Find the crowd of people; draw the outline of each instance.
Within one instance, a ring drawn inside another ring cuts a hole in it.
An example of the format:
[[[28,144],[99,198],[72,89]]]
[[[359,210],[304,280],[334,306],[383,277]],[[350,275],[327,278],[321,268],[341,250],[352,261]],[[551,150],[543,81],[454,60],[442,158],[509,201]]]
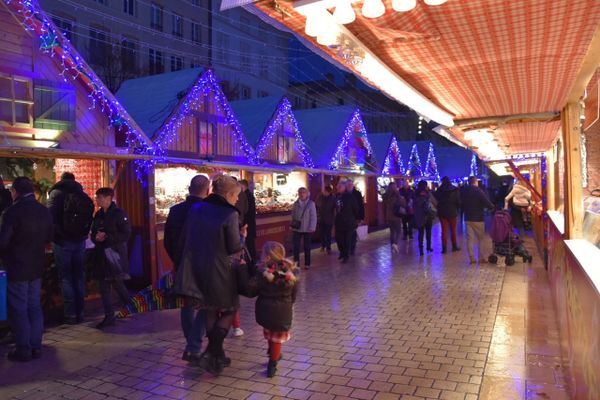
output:
[[[392,252],[399,253],[399,240],[402,235],[405,241],[412,239],[414,228],[418,233],[418,243],[419,253],[422,257],[426,252],[433,252],[431,236],[433,223],[437,218],[441,226],[441,253],[446,254],[449,240],[452,252],[461,251],[457,241],[457,226],[462,215],[466,226],[467,247],[470,264],[484,264],[488,262],[489,250],[488,245],[490,241],[485,232],[484,218],[486,210],[492,211],[498,208],[489,198],[485,190],[479,187],[479,180],[473,176],[468,178],[468,184],[460,187],[453,185],[448,177],[443,178],[440,185],[434,190],[430,189],[427,181],[419,181],[413,189],[403,178],[389,184],[383,196],[385,218],[390,231],[390,244]],[[531,193],[522,183],[517,182],[501,201],[505,209],[510,209],[514,226],[518,230],[524,229],[528,214],[532,209]],[[474,252],[477,247],[477,256]]]

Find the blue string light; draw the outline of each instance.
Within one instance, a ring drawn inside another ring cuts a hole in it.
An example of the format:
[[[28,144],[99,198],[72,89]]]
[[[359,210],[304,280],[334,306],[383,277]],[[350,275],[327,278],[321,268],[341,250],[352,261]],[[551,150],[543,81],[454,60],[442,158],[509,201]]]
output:
[[[373,152],[370,144],[368,140],[367,133],[359,110],[357,108],[353,113],[345,129],[344,134],[330,162],[329,167],[330,169],[334,170],[339,168],[341,158],[356,133],[358,134],[358,138],[362,139],[366,153],[366,159],[369,160],[373,158]],[[357,125],[359,128],[358,132],[354,131]],[[365,163],[369,165],[369,162]]]
[[[435,182],[440,182],[440,177],[437,165],[436,157],[435,156],[433,144],[430,141],[429,145],[428,154],[426,163],[426,167],[425,176],[430,177],[428,178],[433,178]]]
[[[393,137],[387,153],[382,171],[382,175],[386,176],[393,175],[404,175],[405,171],[404,170],[403,162],[399,147],[397,141],[395,137]],[[392,168],[392,163],[393,163],[396,168]]]
[[[301,133],[298,127],[297,121],[293,113],[291,104],[288,99],[284,97],[279,103],[274,116],[265,130],[256,148],[256,156],[257,160],[261,160],[268,148],[272,143],[272,139],[276,133],[283,129],[287,119],[291,122],[295,138],[295,144],[299,152],[303,165],[308,168],[313,168],[314,164],[307,147],[302,138]]]
[[[406,172],[408,176],[415,177],[419,177],[423,176],[420,160],[417,149],[417,144],[413,144],[410,155]]]
[[[478,173],[477,158],[474,152],[471,157],[470,166],[470,176],[478,176]]]

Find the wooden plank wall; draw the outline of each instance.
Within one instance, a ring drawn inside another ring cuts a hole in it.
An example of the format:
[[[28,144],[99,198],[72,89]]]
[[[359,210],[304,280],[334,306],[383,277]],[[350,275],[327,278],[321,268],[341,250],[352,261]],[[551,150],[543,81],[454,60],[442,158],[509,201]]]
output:
[[[27,32],[24,29],[8,10],[3,1],[0,5],[0,41],[2,44],[2,52],[0,52],[0,67],[17,71],[22,71],[33,72],[34,58],[33,59],[34,49],[34,43],[31,35]]]

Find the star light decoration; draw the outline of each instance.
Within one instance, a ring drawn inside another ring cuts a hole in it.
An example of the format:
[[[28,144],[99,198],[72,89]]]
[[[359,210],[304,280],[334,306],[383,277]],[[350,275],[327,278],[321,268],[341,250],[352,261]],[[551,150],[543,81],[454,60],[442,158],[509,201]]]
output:
[[[440,183],[440,177],[437,165],[436,157],[435,156],[433,144],[430,141],[429,145],[425,174],[428,177],[433,178],[434,181]]]
[[[360,112],[357,108],[353,113],[345,129],[342,139],[338,145],[329,165],[330,169],[334,170],[339,168],[341,157],[347,147],[351,143],[351,139],[355,136],[355,126],[359,125],[359,130],[357,133],[357,137],[362,143],[367,153],[365,159],[372,159],[373,154],[372,149],[368,140],[367,133],[363,123]]]
[[[421,165],[420,160],[417,149],[417,144],[413,144],[406,171],[408,176],[415,177],[421,177],[423,174],[421,169]]]
[[[477,158],[474,152],[471,157],[470,166],[470,176],[478,176],[478,173]]]
[[[54,59],[61,70],[59,74],[65,82],[78,81],[87,91],[91,104],[90,109],[98,109],[108,118],[109,126],[125,131],[126,144],[133,154],[144,154],[151,153],[151,148],[145,135],[135,127],[135,123],[129,118],[125,110],[85,62],[76,50],[41,9],[37,1],[27,0],[3,0],[5,4],[13,13],[27,31],[37,34],[40,41],[40,50]],[[136,160],[136,171],[139,177],[152,166],[153,160]]]
[[[400,151],[396,138],[392,136],[392,140],[387,154],[385,159],[383,168],[382,175],[387,176],[391,174],[396,175],[396,174],[403,175],[405,174],[402,157]],[[397,168],[393,174],[392,161],[395,161]]]
[[[256,159],[260,161],[269,147],[272,143],[273,136],[281,129],[284,127],[287,117],[292,124],[295,137],[295,144],[301,157],[303,165],[308,168],[313,168],[314,164],[307,147],[303,140],[296,120],[293,114],[292,106],[288,99],[284,97],[280,102],[274,116],[262,135],[256,148]]]
[[[201,107],[209,96],[211,96],[216,106],[216,111],[224,115],[228,125],[232,128],[234,137],[248,160],[249,164],[257,164],[256,154],[246,139],[241,129],[240,125],[223,92],[214,75],[213,70],[207,70],[192,87],[186,95],[182,104],[180,104],[176,111],[163,126],[157,134],[157,138],[154,143],[153,154],[160,158],[165,157],[167,146],[177,140],[178,136],[178,131],[188,118],[193,115],[194,111]]]

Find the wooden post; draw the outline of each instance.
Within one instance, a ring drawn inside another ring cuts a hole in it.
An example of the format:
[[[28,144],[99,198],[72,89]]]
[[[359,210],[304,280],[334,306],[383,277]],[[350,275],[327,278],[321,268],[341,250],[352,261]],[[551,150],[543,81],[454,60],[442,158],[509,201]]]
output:
[[[554,169],[554,165],[555,161],[553,148],[546,153],[546,205],[547,210],[556,210],[555,195],[555,191],[556,189],[554,183],[555,178]]]
[[[564,148],[564,153],[565,171],[564,176],[565,196],[564,202],[565,236],[566,239],[576,239],[582,237],[583,227],[582,173],[581,164],[580,134],[581,134],[580,106],[579,102],[567,104],[561,113],[561,119]]]

